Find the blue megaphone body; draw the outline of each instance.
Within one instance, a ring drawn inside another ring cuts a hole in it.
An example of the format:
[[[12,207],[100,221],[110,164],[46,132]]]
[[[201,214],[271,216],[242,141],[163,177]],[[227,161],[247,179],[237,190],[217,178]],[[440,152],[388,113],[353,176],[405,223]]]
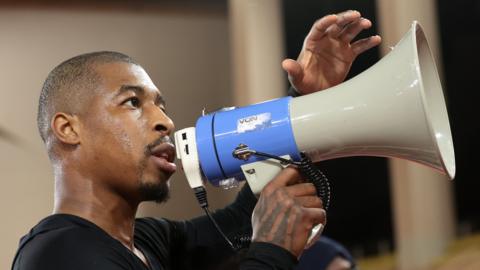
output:
[[[234,156],[234,152],[240,145],[247,146],[251,149],[296,161],[300,161],[300,152],[296,144],[291,123],[290,110],[290,103],[293,97],[285,97],[261,103],[239,108],[227,108],[202,116],[197,120],[195,128],[188,128],[176,132],[175,137],[177,148],[177,155],[181,160],[188,179],[188,167],[196,167],[189,173],[196,175],[204,180],[208,180],[212,185],[227,188],[241,181],[247,179],[246,175],[256,178],[256,183],[251,183],[253,191],[257,194],[267,181],[259,181],[258,173],[263,178],[271,178],[282,168],[282,164],[264,157],[256,156],[243,160]],[[261,169],[249,168],[249,164],[268,166]],[[246,174],[245,170],[251,172]]]

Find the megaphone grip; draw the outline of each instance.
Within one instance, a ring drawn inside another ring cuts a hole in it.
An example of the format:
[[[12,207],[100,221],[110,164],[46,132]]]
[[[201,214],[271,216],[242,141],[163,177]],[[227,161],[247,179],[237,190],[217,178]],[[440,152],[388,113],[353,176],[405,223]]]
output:
[[[330,184],[327,178],[313,163],[305,154],[301,153],[302,160],[297,165],[300,171],[310,182],[314,184],[318,196],[322,199],[325,210],[328,210],[330,204],[331,192]]]
[[[248,160],[252,155],[257,156],[265,157],[275,159],[279,161],[283,164],[293,164],[297,166],[300,171],[310,182],[314,184],[318,196],[322,199],[323,205],[325,210],[328,210],[330,204],[331,192],[330,184],[326,176],[315,166],[311,160],[305,153],[301,152],[300,154],[301,160],[298,162],[287,159],[274,155],[258,151],[251,149],[245,144],[241,144],[236,147],[232,154],[234,158],[244,160]]]

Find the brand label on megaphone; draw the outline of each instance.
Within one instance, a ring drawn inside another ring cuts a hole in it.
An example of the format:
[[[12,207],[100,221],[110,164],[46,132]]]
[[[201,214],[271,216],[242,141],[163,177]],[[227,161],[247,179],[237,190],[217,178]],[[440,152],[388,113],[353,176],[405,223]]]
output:
[[[238,133],[242,133],[255,130],[263,129],[271,125],[271,113],[263,113],[261,114],[255,115],[242,118],[237,121],[237,131]]]

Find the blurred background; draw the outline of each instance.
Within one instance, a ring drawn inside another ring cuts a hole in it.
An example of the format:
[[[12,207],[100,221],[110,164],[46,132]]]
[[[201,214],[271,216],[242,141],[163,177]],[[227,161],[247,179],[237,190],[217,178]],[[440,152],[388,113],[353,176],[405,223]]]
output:
[[[480,146],[476,139],[479,128],[476,119],[476,92],[480,81],[475,64],[480,63],[480,55],[477,51],[480,40],[480,2],[476,0],[449,1],[445,0],[282,0],[203,0],[79,1],[0,1],[0,182],[0,239],[0,269],[9,269],[20,237],[40,220],[51,213],[53,202],[53,177],[49,162],[36,128],[36,113],[39,91],[49,71],[63,60],[82,53],[103,50],[119,51],[131,56],[143,65],[167,100],[167,108],[178,128],[193,126],[204,107],[209,111],[224,107],[249,104],[285,95],[289,83],[279,64],[285,57],[296,58],[306,35],[316,19],[328,14],[354,9],[373,22],[373,28],[361,34],[359,38],[379,33],[383,38],[383,45],[360,56],[352,67],[349,79],[373,65],[399,41],[415,18],[423,25],[437,62],[447,100],[456,153],[457,175],[454,181],[422,167],[397,160],[360,157],[331,160],[318,164],[331,180],[333,188],[333,199],[325,234],[343,243],[361,263],[361,269],[480,269],[480,208],[480,182],[476,180],[475,167]],[[144,203],[138,215],[185,219],[201,214],[183,175],[179,173],[172,178],[172,198],[167,204]],[[227,191],[209,188],[209,195],[212,208],[222,207],[234,198],[236,190]]]

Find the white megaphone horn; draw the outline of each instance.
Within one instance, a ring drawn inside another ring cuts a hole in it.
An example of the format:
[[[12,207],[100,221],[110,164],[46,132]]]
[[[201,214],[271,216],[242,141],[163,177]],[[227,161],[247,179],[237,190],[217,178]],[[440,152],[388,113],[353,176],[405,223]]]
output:
[[[199,117],[196,126],[176,132],[175,137],[178,157],[181,161],[188,180],[192,188],[199,187],[205,179],[217,186],[228,186],[236,181],[247,180],[254,193],[258,193],[282,168],[282,164],[276,160],[258,156],[242,159],[234,155],[235,150],[243,146],[286,159],[299,160],[302,152],[314,162],[348,156],[375,156],[399,158],[421,163],[448,175],[452,180],[455,174],[455,156],[449,122],[441,85],[435,64],[422,29],[415,21],[409,31],[389,54],[363,73],[339,85],[323,91],[295,98],[287,97],[239,108],[220,111]]]

